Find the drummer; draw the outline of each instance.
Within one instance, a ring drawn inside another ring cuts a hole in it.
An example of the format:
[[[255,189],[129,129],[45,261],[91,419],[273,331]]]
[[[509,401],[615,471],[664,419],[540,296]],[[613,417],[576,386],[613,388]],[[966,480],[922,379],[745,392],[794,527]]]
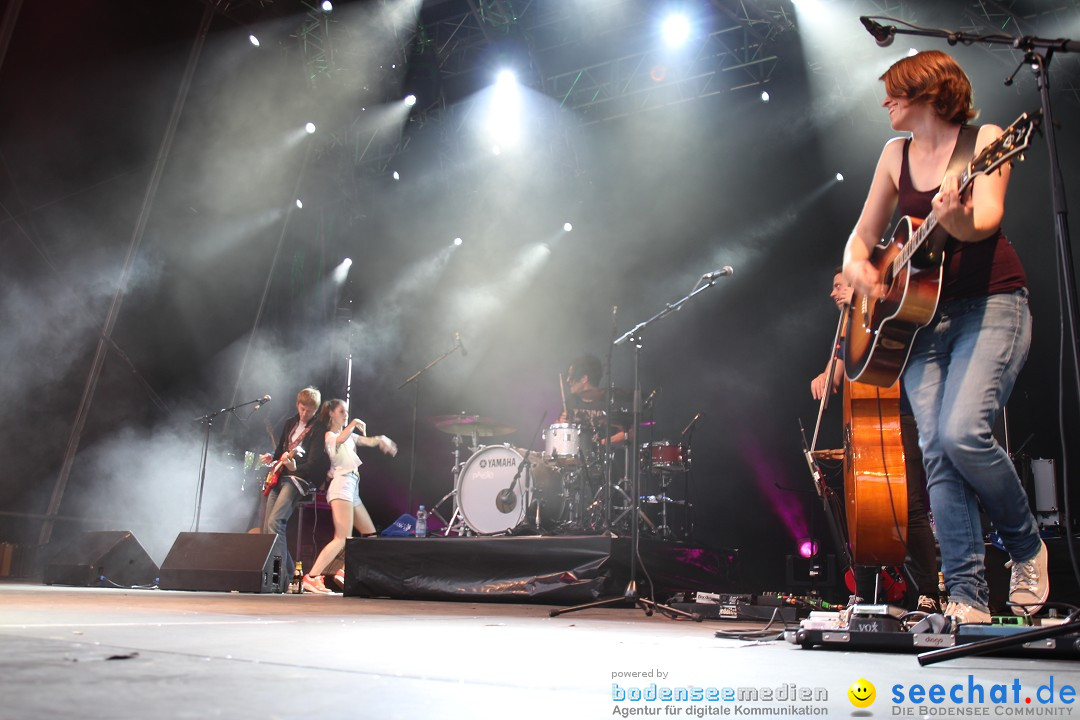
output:
[[[560,417],[559,423],[578,423],[601,445],[607,444],[614,445],[620,444],[626,440],[626,433],[622,426],[612,421],[610,424],[611,436],[606,444],[601,436],[604,430],[606,407],[606,391],[598,386],[603,374],[601,361],[595,355],[585,354],[573,360],[567,372],[567,382],[570,396],[566,398],[564,411]]]

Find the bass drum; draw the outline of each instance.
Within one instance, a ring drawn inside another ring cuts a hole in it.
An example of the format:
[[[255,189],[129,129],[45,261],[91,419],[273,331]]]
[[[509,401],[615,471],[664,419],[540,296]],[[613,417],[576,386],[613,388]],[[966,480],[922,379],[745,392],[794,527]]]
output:
[[[479,535],[507,532],[518,526],[526,518],[523,497],[526,480],[524,472],[514,487],[512,507],[504,512],[497,503],[500,493],[509,488],[524,455],[509,445],[494,445],[479,448],[464,464],[456,482],[458,508],[466,525]],[[556,522],[561,519],[566,501],[561,475],[541,463],[539,454],[534,452],[530,456],[536,500],[541,504],[541,522]]]

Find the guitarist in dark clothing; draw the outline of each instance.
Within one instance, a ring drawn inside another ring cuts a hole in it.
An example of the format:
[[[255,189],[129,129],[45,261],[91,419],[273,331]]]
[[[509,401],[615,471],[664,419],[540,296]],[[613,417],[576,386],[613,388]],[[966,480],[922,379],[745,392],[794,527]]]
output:
[[[1017,473],[1006,451],[996,441],[991,430],[1026,359],[1030,341],[1031,323],[1025,277],[1017,253],[1001,230],[1010,171],[1009,163],[974,177],[970,192],[962,192],[959,177],[949,171],[955,148],[972,133],[977,156],[1004,134],[993,124],[961,131],[974,116],[970,81],[955,60],[940,51],[927,51],[899,60],[884,73],[885,101],[892,128],[910,135],[887,141],[878,162],[866,202],[845,250],[844,272],[859,295],[872,300],[886,296],[881,268],[871,261],[872,250],[886,231],[893,213],[937,223],[946,234],[941,296],[931,321],[914,336],[902,383],[917,422],[935,525],[950,602],[945,612],[958,624],[990,622],[979,504],[984,508],[1011,557],[1010,601],[1016,614],[1035,614],[1048,598],[1047,553]]]
[[[264,464],[272,466],[264,490],[267,495],[267,512],[262,532],[279,535],[285,545],[286,567],[292,568],[293,561],[287,547],[286,530],[289,520],[301,502],[310,498],[326,480],[330,462],[321,443],[326,429],[317,427],[315,417],[321,401],[320,390],[310,386],[301,390],[297,396],[297,414],[286,421],[273,455],[265,454],[260,458]]]

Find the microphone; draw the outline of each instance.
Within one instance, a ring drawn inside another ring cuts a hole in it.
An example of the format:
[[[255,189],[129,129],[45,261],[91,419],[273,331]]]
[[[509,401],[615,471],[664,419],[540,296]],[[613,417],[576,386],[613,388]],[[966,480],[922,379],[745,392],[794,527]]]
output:
[[[872,36],[880,47],[886,47],[891,45],[895,38],[896,26],[885,26],[877,22],[866,16],[860,16],[860,21]]]
[[[733,275],[733,268],[730,266],[725,266],[720,269],[704,274],[703,279],[711,281],[719,277]]]
[[[508,488],[503,490],[497,495],[496,502],[496,506],[499,511],[503,513],[507,513],[511,511],[516,507],[517,499],[512,490]]]
[[[463,357],[467,356],[467,351],[462,343],[460,333],[455,331],[453,335],[456,346],[459,348]]]
[[[643,407],[651,407],[652,402],[660,389],[659,386],[652,390],[643,403]]]
[[[255,409],[257,410],[262,406],[269,403],[271,399],[271,395],[267,394],[260,399],[255,402]]]
[[[704,412],[698,412],[692,419],[684,429],[681,434],[685,436],[694,426],[699,419],[703,416]]]

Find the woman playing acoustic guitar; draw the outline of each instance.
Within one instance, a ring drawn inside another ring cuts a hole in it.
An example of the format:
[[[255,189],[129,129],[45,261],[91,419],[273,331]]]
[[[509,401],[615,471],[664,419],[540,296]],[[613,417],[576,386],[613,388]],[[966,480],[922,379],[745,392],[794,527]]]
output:
[[[932,507],[950,601],[946,611],[957,623],[989,622],[989,593],[985,577],[983,533],[979,513],[980,502],[1011,555],[1010,601],[1016,614],[1034,614],[1048,597],[1046,549],[1013,464],[991,431],[1027,356],[1031,326],[1025,274],[1017,254],[1001,230],[1010,171],[1008,163],[974,178],[969,192],[962,192],[957,174],[947,173],[955,149],[971,136],[976,154],[993,144],[1004,132],[993,124],[961,131],[974,116],[970,81],[955,60],[942,52],[928,51],[902,59],[885,71],[885,102],[893,130],[909,132],[911,137],[888,140],[879,159],[866,202],[845,250],[844,272],[858,293],[873,300],[889,294],[880,267],[871,261],[872,250],[885,233],[894,211],[919,219],[933,215],[948,237],[944,244],[944,272],[927,272],[931,295],[940,288],[940,300],[930,322],[915,334],[903,376],[904,387],[918,424]]]

